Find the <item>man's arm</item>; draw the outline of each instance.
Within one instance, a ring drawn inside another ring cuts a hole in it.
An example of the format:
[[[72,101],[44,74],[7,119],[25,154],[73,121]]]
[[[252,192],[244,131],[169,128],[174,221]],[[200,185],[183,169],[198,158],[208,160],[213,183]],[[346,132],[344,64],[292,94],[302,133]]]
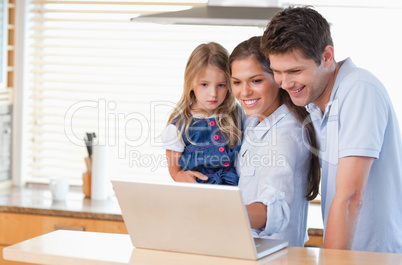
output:
[[[374,160],[372,157],[360,157],[355,156],[351,157],[346,157],[339,159],[336,177],[336,192],[330,208],[325,234],[324,248],[351,249],[358,219],[361,208],[363,204],[363,198],[366,185],[371,166]]]

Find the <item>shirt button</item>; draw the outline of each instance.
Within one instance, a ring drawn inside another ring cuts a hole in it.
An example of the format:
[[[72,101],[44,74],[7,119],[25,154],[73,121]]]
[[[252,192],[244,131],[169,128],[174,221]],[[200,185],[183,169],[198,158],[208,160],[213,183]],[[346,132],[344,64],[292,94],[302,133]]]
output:
[[[211,127],[215,126],[215,121],[210,121],[209,125],[210,123],[210,126],[213,126]]]
[[[227,161],[225,164],[224,162],[224,167],[228,167],[230,165]]]
[[[219,135],[216,134],[213,136],[214,140],[218,140],[219,139]]]
[[[225,148],[224,150],[224,147],[219,147],[218,151],[219,149],[219,152],[224,152]]]

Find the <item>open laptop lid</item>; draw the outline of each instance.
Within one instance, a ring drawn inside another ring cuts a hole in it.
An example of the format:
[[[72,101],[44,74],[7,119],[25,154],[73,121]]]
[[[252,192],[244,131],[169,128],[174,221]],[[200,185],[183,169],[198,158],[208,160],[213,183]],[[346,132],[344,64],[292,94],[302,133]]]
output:
[[[140,181],[112,180],[113,185],[122,213],[124,221],[134,246],[138,248],[142,248],[190,253],[248,259],[257,259],[256,251],[245,207],[242,200],[241,194],[237,187],[217,185],[181,183],[152,183]]]

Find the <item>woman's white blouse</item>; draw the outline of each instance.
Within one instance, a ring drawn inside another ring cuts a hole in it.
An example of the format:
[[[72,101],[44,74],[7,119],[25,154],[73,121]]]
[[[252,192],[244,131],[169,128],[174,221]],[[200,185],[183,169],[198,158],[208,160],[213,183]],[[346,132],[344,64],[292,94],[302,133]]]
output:
[[[286,106],[282,105],[272,114],[260,123],[257,117],[248,117],[244,122],[243,128],[244,134],[241,149],[236,160],[236,169],[240,177],[239,185],[245,205],[260,202],[267,206],[267,220],[265,228],[253,230],[254,236],[288,240],[290,246],[303,246],[307,238],[307,225],[308,203],[305,198],[310,152],[308,142],[302,130],[302,126],[290,112]]]

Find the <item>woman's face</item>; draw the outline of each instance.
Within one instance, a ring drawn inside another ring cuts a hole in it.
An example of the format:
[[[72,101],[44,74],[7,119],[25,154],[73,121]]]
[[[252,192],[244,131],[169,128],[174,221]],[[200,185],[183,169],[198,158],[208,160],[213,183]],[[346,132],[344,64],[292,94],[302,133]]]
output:
[[[233,61],[231,68],[232,72],[233,92],[235,96],[241,104],[245,111],[250,116],[258,116],[260,121],[262,121],[276,110],[280,105],[280,100],[279,95],[280,87],[275,81],[273,75],[267,72],[260,63],[250,56],[246,58]]]

